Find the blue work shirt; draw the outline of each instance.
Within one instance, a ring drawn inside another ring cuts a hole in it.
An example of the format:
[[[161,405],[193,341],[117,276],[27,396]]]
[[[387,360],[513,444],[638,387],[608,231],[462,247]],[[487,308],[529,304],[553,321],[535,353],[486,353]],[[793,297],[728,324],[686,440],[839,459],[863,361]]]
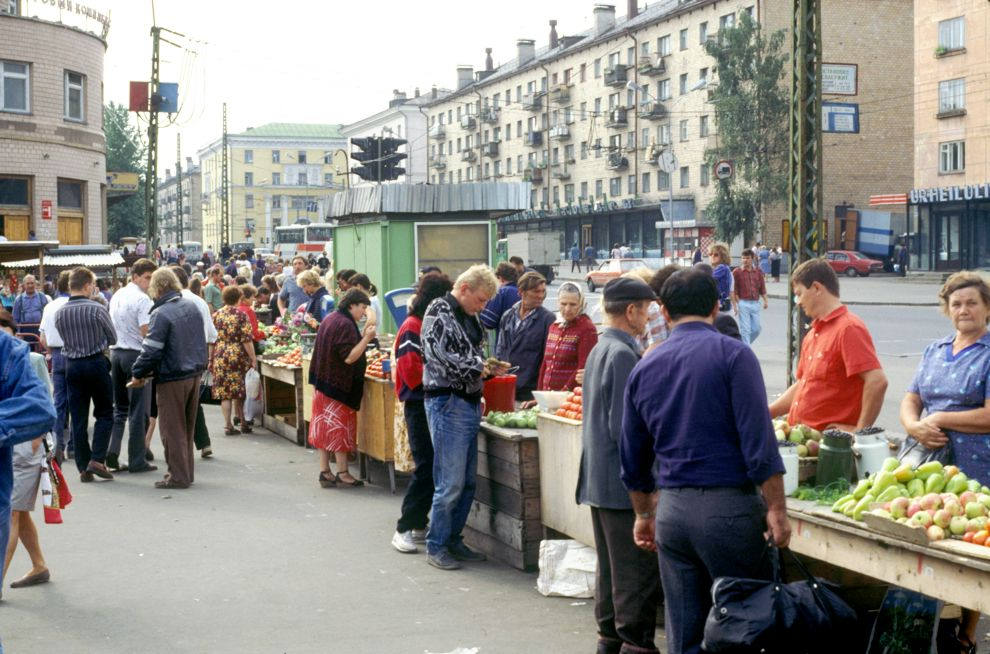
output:
[[[479,317],[485,328],[498,331],[500,322],[503,314],[520,300],[519,292],[515,282],[503,284],[497,291],[496,294],[486,305]]]
[[[580,260],[581,256],[581,251],[575,244],[570,250],[570,260],[575,261]]]
[[[990,332],[975,343],[953,355],[954,334],[934,342],[926,347],[908,391],[920,396],[925,413],[929,414],[940,411],[966,411],[983,407],[990,394]],[[968,476],[986,483],[990,480],[990,434],[975,434],[946,430],[946,435],[951,439],[954,455],[954,462]]]
[[[707,322],[689,322],[676,326],[669,338],[636,365],[627,383],[620,449],[623,482],[629,490],[650,493],[658,488],[703,487],[741,487],[749,484],[760,485],[770,477],[784,472],[768,408],[766,391],[758,360],[750,348],[742,342],[720,334]]]

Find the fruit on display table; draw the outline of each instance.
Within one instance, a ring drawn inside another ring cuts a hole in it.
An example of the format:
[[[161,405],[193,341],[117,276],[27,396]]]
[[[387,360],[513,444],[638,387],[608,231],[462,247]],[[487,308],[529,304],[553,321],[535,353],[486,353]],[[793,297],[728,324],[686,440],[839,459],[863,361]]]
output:
[[[382,379],[389,379],[390,375],[384,371],[384,362],[389,358],[387,354],[379,350],[376,350],[369,353],[367,358],[368,364],[366,370],[366,375],[369,376]]]
[[[536,429],[538,412],[535,408],[533,409],[510,412],[490,412],[484,417],[487,423],[497,427],[525,429]]]
[[[565,399],[564,403],[556,410],[554,415],[574,420],[581,421],[583,413],[582,391],[582,387],[576,387]]]
[[[791,426],[783,418],[773,421],[776,439],[780,442],[788,441],[797,444],[797,452],[799,457],[817,457],[823,436],[821,432],[805,425],[799,424]]]
[[[298,346],[276,359],[276,363],[277,363],[289,366],[297,366],[301,367],[302,363],[302,348]]]

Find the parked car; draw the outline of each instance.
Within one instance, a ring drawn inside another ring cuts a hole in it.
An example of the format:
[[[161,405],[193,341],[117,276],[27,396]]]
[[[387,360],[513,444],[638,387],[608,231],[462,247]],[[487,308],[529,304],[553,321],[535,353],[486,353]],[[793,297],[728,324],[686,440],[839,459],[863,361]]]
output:
[[[604,286],[608,281],[634,269],[648,266],[643,259],[635,258],[627,259],[611,259],[603,261],[598,268],[586,274],[586,282],[589,291],[593,292],[598,288]]]
[[[870,258],[860,252],[847,250],[829,250],[826,255],[826,259],[835,272],[839,274],[844,274],[850,277],[867,276],[873,272],[880,272],[883,268],[883,262]]]

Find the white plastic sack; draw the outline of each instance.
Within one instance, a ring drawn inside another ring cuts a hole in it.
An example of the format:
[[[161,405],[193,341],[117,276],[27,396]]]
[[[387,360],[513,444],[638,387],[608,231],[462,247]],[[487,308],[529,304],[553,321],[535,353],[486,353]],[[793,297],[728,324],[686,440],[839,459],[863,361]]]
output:
[[[597,567],[597,555],[594,549],[574,540],[543,540],[540,545],[539,560],[539,574],[537,582],[537,589],[543,596],[558,596],[580,598],[593,598],[595,593],[595,578]]]
[[[245,381],[246,398],[258,399],[261,392],[261,380],[259,372],[253,368],[246,372]]]

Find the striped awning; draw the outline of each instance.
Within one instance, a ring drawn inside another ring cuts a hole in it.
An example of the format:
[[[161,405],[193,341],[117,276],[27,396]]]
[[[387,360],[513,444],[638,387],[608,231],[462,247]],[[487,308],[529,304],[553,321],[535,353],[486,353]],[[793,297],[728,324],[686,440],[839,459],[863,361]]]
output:
[[[908,193],[902,193],[898,194],[888,194],[870,195],[869,206],[874,207],[879,206],[902,205],[906,205],[908,202]]]
[[[84,266],[90,268],[111,268],[125,265],[122,256],[116,252],[106,254],[69,254],[44,256],[44,263],[45,267],[62,268]],[[9,268],[31,268],[39,266],[39,260],[35,258],[20,261],[4,262],[3,266]]]

